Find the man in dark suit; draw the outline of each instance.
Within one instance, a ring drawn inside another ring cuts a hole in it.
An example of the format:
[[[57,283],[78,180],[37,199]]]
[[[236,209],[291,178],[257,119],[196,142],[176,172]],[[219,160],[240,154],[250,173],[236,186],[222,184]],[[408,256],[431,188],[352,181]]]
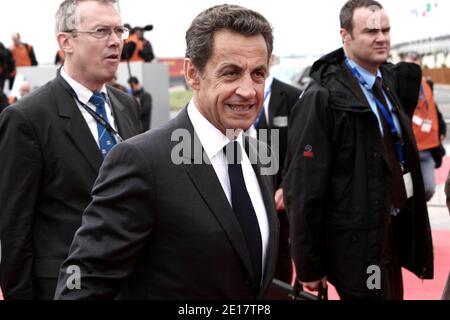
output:
[[[90,193],[103,159],[103,155],[117,142],[138,134],[139,123],[134,99],[104,84],[114,76],[119,62],[124,30],[114,1],[87,1],[79,2],[68,0],[62,3],[57,14],[57,40],[66,57],[65,64],[54,80],[22,99],[12,107],[5,110],[0,116],[0,160],[2,167],[0,174],[0,235],[2,254],[0,269],[0,283],[5,299],[52,299],[56,288],[59,267],[67,255],[74,233],[80,225],[82,212],[91,200]],[[82,19],[79,26],[70,25],[76,8]],[[98,92],[103,104],[99,106],[93,105],[93,92]],[[103,124],[98,114],[103,114]],[[98,25],[108,26],[101,29]]]
[[[285,210],[283,199],[282,176],[287,148],[288,130],[288,126],[289,116],[292,108],[298,100],[301,94],[300,90],[273,77],[269,76],[266,80],[265,85],[264,104],[259,116],[253,125],[254,131],[257,137],[271,146],[278,153],[279,169],[273,180],[275,196],[276,207],[280,224],[279,256],[274,277],[290,284],[292,276],[292,265],[289,242],[289,227],[287,214]],[[261,130],[267,130],[264,135],[260,135]],[[275,140],[270,139],[274,133],[276,131]],[[271,64],[274,59],[274,55],[271,56]],[[253,132],[251,128],[249,132],[251,136]]]
[[[138,113],[140,117],[142,131],[144,132],[150,129],[151,122],[152,106],[152,97],[150,93],[146,91],[139,81],[136,77],[132,76],[128,80],[131,90],[134,96],[138,102],[140,108],[139,109]]]
[[[263,104],[264,81],[268,73],[268,62],[272,47],[272,29],[266,19],[256,12],[234,5],[223,5],[210,8],[196,17],[186,34],[187,46],[185,65],[185,76],[194,93],[193,100],[177,117],[161,128],[150,131],[117,146],[106,158],[93,191],[93,200],[84,213],[82,225],[76,233],[68,259],[62,264],[56,299],[254,299],[263,297],[272,279],[276,263],[278,243],[278,224],[271,186],[270,168],[261,166],[261,154],[267,154],[266,146],[254,139],[244,139],[242,131],[251,127]],[[223,149],[240,156],[235,159],[225,157]]]

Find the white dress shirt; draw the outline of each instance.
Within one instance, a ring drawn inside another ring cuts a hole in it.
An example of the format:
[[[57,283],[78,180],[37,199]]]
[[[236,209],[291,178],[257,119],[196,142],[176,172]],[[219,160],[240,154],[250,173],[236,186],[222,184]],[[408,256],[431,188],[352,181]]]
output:
[[[64,66],[61,69],[61,75],[68,83],[77,95],[79,102],[74,97],[74,99],[86,122],[97,144],[100,148],[98,136],[97,122],[82,106],[79,101],[89,107],[95,112],[97,107],[89,101],[93,94],[93,92],[76,81],[72,78],[64,71]],[[108,121],[112,128],[118,131],[112,110],[108,103],[108,99],[106,99],[105,106]],[[107,91],[105,86],[99,91],[103,93],[107,96]]]
[[[231,189],[228,171],[228,166],[226,158],[223,152],[223,148],[231,141],[215,127],[200,113],[192,99],[188,106],[188,115],[193,125],[195,131],[205,152],[210,160],[219,181],[228,200],[231,206]],[[241,148],[242,158],[241,164],[245,183],[248,192],[252,203],[255,210],[262,238],[262,264],[263,268],[262,273],[264,275],[266,257],[270,232],[267,214],[260,187],[255,173],[243,146],[243,134],[241,132],[237,139]]]

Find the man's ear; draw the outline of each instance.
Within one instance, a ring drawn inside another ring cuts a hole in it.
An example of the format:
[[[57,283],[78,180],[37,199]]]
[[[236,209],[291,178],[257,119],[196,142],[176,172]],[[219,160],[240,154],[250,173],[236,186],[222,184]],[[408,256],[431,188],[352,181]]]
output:
[[[200,88],[200,73],[196,66],[193,63],[191,59],[187,58],[184,61],[184,73],[186,81],[193,90],[199,90]]]
[[[340,30],[341,40],[342,38],[342,43],[344,44],[351,40],[352,40],[352,36],[351,33],[346,30],[347,29],[341,28]]]
[[[57,42],[59,46],[60,49],[65,53],[72,53],[73,51],[73,45],[72,41],[73,39],[70,35],[69,33],[61,32],[59,32],[56,37],[57,38]]]

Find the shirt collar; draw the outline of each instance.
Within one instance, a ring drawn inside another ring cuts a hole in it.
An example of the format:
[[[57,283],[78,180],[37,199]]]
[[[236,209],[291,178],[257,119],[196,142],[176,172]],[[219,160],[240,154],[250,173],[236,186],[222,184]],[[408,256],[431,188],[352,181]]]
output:
[[[274,78],[272,75],[270,75],[266,78],[265,83],[265,89],[264,96],[268,95],[267,94],[267,92],[271,91],[271,89]]]
[[[65,72],[64,67],[62,67],[61,70],[61,75],[63,79],[67,81],[76,94],[78,99],[81,103],[86,104],[88,103],[93,94],[93,92],[72,78]],[[102,93],[106,96],[107,94],[106,86],[104,84],[100,91]]]
[[[223,149],[231,140],[227,137],[204,117],[200,112],[196,106],[194,100],[192,99],[189,104],[187,109],[189,117],[193,125],[195,131],[200,140],[201,144],[207,155],[209,159],[214,158],[218,153],[222,152]],[[241,132],[238,136],[236,140],[240,143],[241,147],[243,146],[243,133]]]
[[[375,82],[377,77],[381,78],[382,80],[382,75],[379,68],[377,71],[377,75],[374,75],[359,65],[351,59],[347,57],[349,62],[352,67],[356,68],[366,82],[370,88],[372,88]]]

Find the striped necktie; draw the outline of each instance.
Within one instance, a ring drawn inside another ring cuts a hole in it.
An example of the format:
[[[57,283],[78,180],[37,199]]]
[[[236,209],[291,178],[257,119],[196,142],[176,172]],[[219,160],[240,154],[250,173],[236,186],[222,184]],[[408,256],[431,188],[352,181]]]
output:
[[[100,148],[103,158],[105,158],[108,153],[116,143],[116,141],[112,133],[106,128],[101,124],[97,122],[98,137]],[[105,103],[105,99],[102,93],[98,92],[94,92],[92,96],[89,101],[96,106],[96,113],[102,117],[105,121],[109,123],[106,112]]]

